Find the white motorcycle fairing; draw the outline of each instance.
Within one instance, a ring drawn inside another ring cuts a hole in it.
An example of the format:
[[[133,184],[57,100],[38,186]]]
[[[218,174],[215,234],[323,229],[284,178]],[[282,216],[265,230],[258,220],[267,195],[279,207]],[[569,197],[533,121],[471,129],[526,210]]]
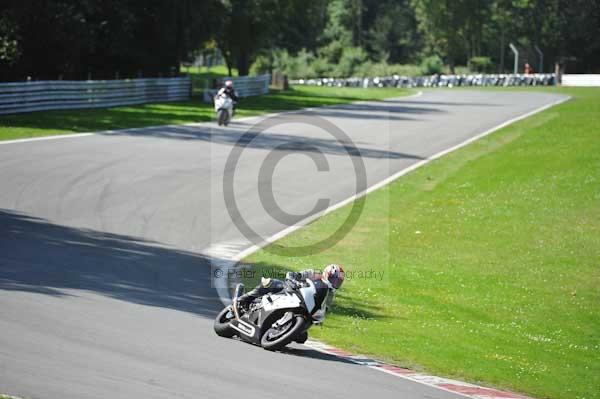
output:
[[[233,116],[233,100],[228,96],[224,94],[217,94],[214,99],[214,105],[215,111],[217,115],[218,124],[227,126],[231,120]]]
[[[289,292],[280,292],[282,293],[264,295],[261,300],[262,306],[265,311],[271,311],[276,309],[291,308],[296,308],[300,306],[301,302],[297,295]]]
[[[307,282],[308,287],[303,287],[299,289],[300,292],[304,300],[306,306],[309,313],[313,313],[315,306],[315,299],[316,289],[314,283],[309,279]]]

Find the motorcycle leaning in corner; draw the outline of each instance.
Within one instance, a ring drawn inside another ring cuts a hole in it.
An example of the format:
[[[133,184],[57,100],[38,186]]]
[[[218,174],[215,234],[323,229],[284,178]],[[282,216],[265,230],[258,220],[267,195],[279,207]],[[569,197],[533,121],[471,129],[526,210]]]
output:
[[[329,295],[333,295],[331,286],[319,280],[315,281],[308,279],[301,281],[286,277],[284,289],[276,293],[268,293],[257,299],[247,306],[241,306],[238,300],[244,293],[244,284],[237,284],[232,303],[220,312],[217,316],[214,323],[214,330],[220,336],[230,338],[236,336],[245,341],[272,351],[282,349],[291,342],[304,343],[308,337],[308,331],[312,325],[322,323],[324,319]]]

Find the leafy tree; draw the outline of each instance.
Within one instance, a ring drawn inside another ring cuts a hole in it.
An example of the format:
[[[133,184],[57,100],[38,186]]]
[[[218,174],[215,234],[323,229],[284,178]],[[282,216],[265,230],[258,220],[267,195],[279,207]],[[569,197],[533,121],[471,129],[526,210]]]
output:
[[[274,21],[272,23],[274,27],[267,45],[272,47],[285,49],[294,54],[304,49],[311,51],[316,50],[319,45],[319,41],[328,20],[328,0],[313,0],[309,1],[301,0],[278,1],[278,11]]]
[[[284,14],[282,10],[289,6],[290,2],[279,2],[275,0],[222,0],[221,5],[221,25],[216,35],[216,39],[223,54],[230,72],[235,62],[239,75],[247,75],[253,60],[262,49],[276,46],[278,35],[277,34]]]
[[[517,44],[522,50],[521,59],[537,67],[537,55],[532,49],[536,44],[545,52],[546,71],[553,62],[560,61],[571,71],[594,72],[600,69],[600,2],[591,0],[257,0],[79,0],[0,0],[0,80],[23,79],[28,76],[38,79],[68,79],[103,78],[165,75],[178,71],[181,63],[199,52],[207,41],[216,42],[230,68],[236,66],[241,75],[247,74],[253,61],[259,58],[258,69],[271,69],[287,58],[286,67],[307,74],[348,74],[367,73],[376,66],[378,72],[414,69],[391,65],[399,63],[418,63],[422,58],[438,54],[453,70],[455,65],[464,65],[475,57],[489,57],[485,69],[491,68],[490,63],[504,71],[509,41]]]
[[[557,19],[554,34],[556,46],[554,50],[556,59],[560,61],[571,59],[571,67],[574,71],[586,73],[600,73],[600,2],[585,0],[559,0],[557,7]]]
[[[187,0],[172,0],[168,1],[152,0],[145,1],[129,0],[83,0],[76,2],[65,0],[3,0],[2,23],[0,27],[3,42],[11,43],[12,49],[18,50],[10,64],[5,61],[0,64],[2,80],[22,79],[28,75],[36,79],[56,79],[60,77],[75,79],[87,78],[90,73],[93,78],[113,78],[118,74],[122,76],[136,76],[139,72],[145,76],[156,76],[178,70],[180,61],[209,35],[207,16],[212,3]]]
[[[444,64],[440,57],[436,55],[434,55],[423,59],[421,66],[421,70],[424,75],[438,74],[442,72]]]
[[[490,57],[478,56],[480,57],[473,57],[469,59],[468,65],[471,70],[479,72],[488,73],[492,72],[493,64]]]
[[[342,48],[352,46],[358,39],[357,37],[355,41],[356,13],[358,0],[331,0],[328,5],[327,11],[328,17],[327,23],[322,35],[321,41],[332,47]],[[341,57],[341,50],[330,53]],[[330,44],[335,43],[335,45]]]
[[[18,43],[18,38],[16,33],[16,29],[13,22],[6,16],[0,16],[0,64],[9,67],[16,64],[20,57],[20,51]]]
[[[336,67],[334,72],[336,76],[344,77],[348,76],[352,76],[356,74],[360,67],[367,59],[367,53],[360,47],[348,47],[344,49],[344,50]]]
[[[481,54],[481,39],[483,32],[483,23],[489,13],[491,2],[484,0],[413,0],[412,3],[415,9],[420,29],[425,39],[427,52],[441,54],[446,60],[452,72],[458,62],[466,62],[467,58]]]
[[[422,46],[421,38],[417,28],[417,23],[415,13],[408,0],[400,1],[388,1],[377,2],[373,7],[375,10],[373,17],[367,20],[368,26],[367,43],[366,47],[370,54],[372,59],[379,61],[384,60],[393,63],[403,63],[414,61]]]

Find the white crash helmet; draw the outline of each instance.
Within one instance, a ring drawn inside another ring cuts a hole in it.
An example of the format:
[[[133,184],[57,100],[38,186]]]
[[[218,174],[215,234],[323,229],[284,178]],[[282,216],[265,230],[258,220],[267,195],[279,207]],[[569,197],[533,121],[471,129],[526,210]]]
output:
[[[341,265],[333,264],[328,264],[324,269],[321,278],[324,282],[328,282],[334,289],[338,289],[342,286],[345,276],[344,270]]]

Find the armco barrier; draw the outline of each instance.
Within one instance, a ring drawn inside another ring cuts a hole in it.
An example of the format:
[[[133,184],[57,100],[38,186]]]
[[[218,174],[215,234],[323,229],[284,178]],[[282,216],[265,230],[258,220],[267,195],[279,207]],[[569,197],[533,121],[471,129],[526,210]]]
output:
[[[272,77],[268,74],[263,74],[265,75],[234,77],[229,77],[221,79],[221,84],[227,80],[232,80],[234,84],[234,87],[239,97],[247,97],[265,94],[269,92],[269,85]],[[215,88],[214,90],[208,90],[204,92],[204,101],[209,102],[213,102],[213,97],[217,91]]]
[[[271,78],[269,74],[263,74],[265,75],[253,76],[247,76],[232,78],[225,78],[224,80],[230,79],[234,82],[234,86],[236,91],[240,97],[245,97],[258,95],[265,94],[269,92],[269,86]]]
[[[161,78],[91,81],[38,81],[11,83],[0,83],[0,114],[8,114],[47,110],[107,107],[155,102],[176,101],[189,99],[191,90],[191,79],[187,77],[180,77],[176,78]]]

